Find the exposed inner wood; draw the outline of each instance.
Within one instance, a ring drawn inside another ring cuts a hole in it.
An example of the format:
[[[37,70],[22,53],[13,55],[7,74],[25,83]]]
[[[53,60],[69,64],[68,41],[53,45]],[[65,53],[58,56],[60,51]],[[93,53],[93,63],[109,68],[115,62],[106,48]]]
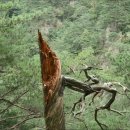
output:
[[[56,55],[50,48],[45,40],[44,41],[41,34],[38,30],[39,42],[40,57],[41,63],[41,70],[43,87],[44,97],[44,114],[46,126],[46,130],[64,130],[65,128],[64,116],[63,105],[63,90],[61,84],[62,84],[61,71],[61,64],[59,59]]]

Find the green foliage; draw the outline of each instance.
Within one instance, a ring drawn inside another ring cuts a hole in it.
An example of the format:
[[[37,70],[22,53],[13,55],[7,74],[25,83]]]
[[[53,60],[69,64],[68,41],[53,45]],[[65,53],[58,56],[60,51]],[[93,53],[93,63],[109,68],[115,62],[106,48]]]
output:
[[[5,128],[6,130],[6,126],[11,127],[11,126],[16,124],[17,123],[17,119],[13,119],[12,121],[12,119],[8,119],[7,121],[2,123],[2,125],[0,125],[0,129],[4,130]],[[13,116],[17,116],[17,112],[13,111],[9,111],[11,112],[6,112],[3,116],[2,114],[2,119],[7,118],[10,116],[10,117]]]
[[[2,0],[0,3],[0,86],[1,96],[8,91],[15,88],[15,90],[5,97],[11,101],[23,92],[29,89],[29,92],[19,99],[18,104],[23,106],[43,113],[42,89],[40,76],[40,65],[37,41],[37,29],[40,29],[44,35],[44,38],[48,40],[49,44],[61,59],[62,65],[62,74],[67,74],[69,67],[75,67],[75,75],[71,73],[69,75],[81,80],[86,80],[84,74],[79,75],[80,70],[84,64],[91,66],[95,66],[104,69],[102,70],[93,70],[92,73],[96,75],[102,82],[111,81],[118,81],[123,83],[128,86],[130,85],[130,34],[130,0],[98,0],[100,1],[92,0],[93,1],[87,0],[37,0],[21,0]],[[123,129],[129,129],[130,125],[127,121],[129,114],[123,118],[111,114],[111,116],[106,112],[104,116],[101,112],[101,119],[105,118],[111,129],[119,129],[119,127]],[[75,92],[69,90],[65,90],[65,112],[67,113],[71,108],[73,104],[81,95]],[[33,119],[20,126],[21,130],[37,129],[37,127],[42,128],[44,127],[44,123],[43,119]],[[88,107],[83,117],[91,129],[97,129],[97,124],[94,122],[94,118],[91,112],[95,108]],[[73,119],[68,113],[66,116],[67,128],[72,129],[85,129],[83,123]],[[1,119],[28,113],[16,107],[10,107],[10,109],[1,115]],[[12,120],[8,119],[7,121],[2,123],[1,129],[3,130],[14,125],[20,121],[20,119],[16,119]],[[118,103],[113,107],[123,108],[118,104],[126,105],[126,110],[130,108],[126,99],[121,99],[119,95]],[[6,108],[8,104],[1,101],[1,106],[0,111]],[[100,101],[97,100],[97,105]],[[115,123],[114,125],[113,119]]]

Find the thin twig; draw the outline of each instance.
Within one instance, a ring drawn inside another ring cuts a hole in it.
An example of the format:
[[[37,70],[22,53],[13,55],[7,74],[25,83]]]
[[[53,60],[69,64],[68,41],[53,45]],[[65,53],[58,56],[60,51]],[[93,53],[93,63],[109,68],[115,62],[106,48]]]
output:
[[[104,124],[99,122],[97,118],[98,111],[102,109],[102,107],[98,108],[96,108],[95,111],[95,120],[102,130],[104,130],[103,126],[108,127]]]
[[[74,116],[75,119],[77,119],[84,124],[85,128],[88,130],[88,126],[86,124],[84,120],[78,117]]]
[[[130,98],[127,93],[128,92],[125,92],[125,96],[130,100]]]
[[[125,115],[121,113],[123,112],[120,112],[114,109],[110,109],[110,111],[114,112],[120,115]]]
[[[27,116],[24,118],[25,119],[21,121],[10,128],[8,128],[8,130],[12,130],[18,127],[23,124],[27,121],[31,119],[37,118],[41,118],[41,115],[35,115],[32,117]]]
[[[10,117],[8,117],[2,120],[0,120],[0,123],[5,121],[9,119],[13,119],[26,117],[31,115],[35,115],[36,114],[32,113],[27,115],[22,115]]]
[[[0,97],[3,98],[4,97],[13,91],[17,89],[17,87],[15,88],[10,90],[1,96]]]
[[[29,111],[29,109],[23,107],[13,103],[13,102],[10,101],[6,99],[2,98],[0,98],[0,100],[4,100],[3,101],[8,103],[9,104],[17,107],[24,110]]]
[[[26,90],[26,91],[19,95],[9,106],[2,111],[0,113],[1,114],[8,110],[8,109],[14,105],[14,103],[18,101],[22,96],[26,94],[29,90]]]
[[[112,104],[115,100],[115,99],[117,92],[115,89],[107,87],[106,90],[107,91],[111,93],[112,93],[112,97],[111,98],[106,105],[100,107],[95,109],[95,120],[102,130],[104,130],[103,126],[108,127],[106,125],[99,122],[97,118],[98,111],[100,110],[104,110],[105,109],[110,110],[119,114],[119,112],[115,110],[110,108]]]

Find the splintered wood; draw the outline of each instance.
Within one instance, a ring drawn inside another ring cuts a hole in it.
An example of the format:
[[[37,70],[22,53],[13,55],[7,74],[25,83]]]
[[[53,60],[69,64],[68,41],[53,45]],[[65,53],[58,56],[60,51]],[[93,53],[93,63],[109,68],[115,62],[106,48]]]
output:
[[[48,103],[51,99],[53,95],[57,88],[59,80],[60,80],[61,76],[61,65],[60,61],[56,55],[50,48],[47,44],[48,43],[44,40],[43,39],[41,34],[38,30],[39,41],[39,45],[40,53],[41,63],[42,77],[42,81],[44,85],[44,89],[45,103]]]

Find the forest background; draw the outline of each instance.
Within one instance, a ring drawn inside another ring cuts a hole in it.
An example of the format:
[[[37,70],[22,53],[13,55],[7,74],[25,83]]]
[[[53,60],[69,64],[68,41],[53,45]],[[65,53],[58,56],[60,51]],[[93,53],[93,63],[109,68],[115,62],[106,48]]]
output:
[[[37,0],[1,0],[0,3],[0,129],[3,130],[11,128],[23,120],[24,116],[28,114],[32,111],[36,113],[43,113],[43,102],[39,54],[37,30],[40,29],[44,37],[51,47],[54,50],[61,60],[62,64],[62,74],[84,81],[86,79],[83,73],[79,74],[83,64],[102,68],[102,70],[94,70],[90,72],[95,75],[103,82],[117,81],[130,88],[130,0]],[[106,121],[110,129],[118,130],[124,129],[129,130],[130,126],[130,115],[129,111],[130,107],[130,101],[124,96],[118,95],[112,107],[125,112],[124,117],[107,111],[100,113],[100,119],[105,123]],[[64,95],[64,104],[66,123],[66,129],[85,130],[84,123],[74,118],[71,114],[71,109],[75,101],[81,97],[79,93],[66,89]],[[101,104],[106,100],[98,97],[95,100],[95,104],[89,106],[88,104],[91,99],[91,96],[86,99],[86,110],[81,117],[88,126],[89,129],[99,129],[99,128],[94,120],[94,110],[96,106]],[[17,129],[20,130],[42,130],[44,127],[44,119],[40,117],[36,118],[31,115],[29,120],[19,125]],[[72,68],[76,73],[72,73]],[[6,102],[2,99],[6,99]],[[18,117],[16,118],[10,118],[12,117]]]

